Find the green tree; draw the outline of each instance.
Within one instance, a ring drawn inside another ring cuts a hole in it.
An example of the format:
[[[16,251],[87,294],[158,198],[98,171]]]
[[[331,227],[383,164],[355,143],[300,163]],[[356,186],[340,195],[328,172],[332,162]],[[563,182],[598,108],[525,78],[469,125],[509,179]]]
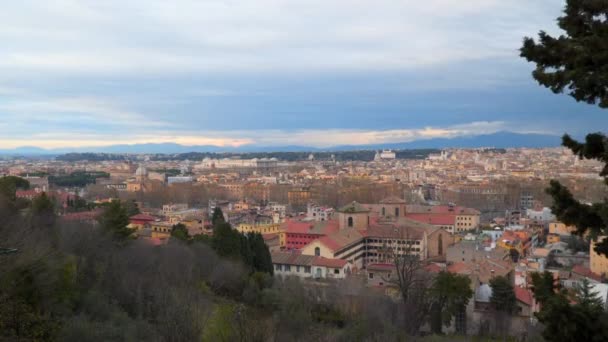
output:
[[[55,204],[51,198],[50,199],[44,191],[40,195],[35,197],[32,202],[31,208],[34,215],[53,215],[55,206]]]
[[[31,204],[31,212],[33,216],[34,224],[40,226],[47,227],[51,227],[55,222],[55,204],[54,200],[48,197],[44,191],[40,195],[34,198]]]
[[[235,307],[230,304],[218,304],[215,308],[207,324],[203,333],[202,340],[206,342],[213,342],[217,341],[220,342],[226,341],[227,342],[236,340],[235,331],[233,324],[235,317]]]
[[[545,328],[542,334],[546,341],[563,341],[567,342],[586,341],[606,341],[608,337],[608,314],[604,311],[602,302],[592,290],[589,281],[584,279],[580,285],[575,286],[574,298],[570,298],[565,290],[559,291],[554,287],[553,276],[548,272],[541,274],[533,273],[534,296],[541,305],[541,310],[535,315]]]
[[[224,216],[222,211],[220,207],[216,207],[213,212],[211,222],[214,227],[219,224],[225,222]]]
[[[240,241],[240,255],[241,259],[245,265],[249,267],[253,272],[254,268],[254,257],[252,249],[251,242],[246,235],[240,233],[238,234]]]
[[[14,176],[6,176],[0,178],[0,194],[5,196],[9,200],[13,202],[16,200],[16,192],[18,189],[22,189],[26,190],[29,189],[30,185],[28,181],[22,178]]]
[[[489,283],[492,290],[492,294],[490,299],[490,303],[493,310],[493,314],[496,327],[496,332],[503,336],[503,340],[505,338],[510,328],[511,322],[511,315],[515,312],[516,306],[516,298],[513,286],[508,278],[504,276],[498,276],[491,279]]]
[[[133,200],[126,200],[128,201],[124,201],[124,206],[128,216],[129,217],[136,215],[141,213],[137,203]]]
[[[214,231],[212,241],[212,246],[215,251],[221,256],[225,257],[240,258],[242,253],[241,248],[241,240],[240,233],[232,228],[230,224],[223,222],[218,224],[214,227]]]
[[[189,240],[189,236],[188,231],[185,225],[181,223],[172,226],[171,235],[172,237],[182,241],[187,241]]]
[[[267,274],[273,275],[274,268],[273,267],[271,256],[269,249],[260,233],[255,233],[251,232],[247,234],[247,239],[251,247],[250,247],[253,254],[253,260],[252,264],[255,271],[269,273]]]
[[[453,318],[460,312],[464,310],[473,294],[470,280],[467,276],[454,274],[442,270],[434,279],[431,290],[432,302],[432,311],[431,324],[433,332],[441,334],[443,325],[449,326]]]
[[[512,314],[515,310],[516,304],[516,299],[514,290],[512,285],[510,281],[507,277],[502,276],[498,276],[490,279],[490,285],[492,289],[492,295],[490,301],[493,307],[496,311],[503,312],[508,314]]]
[[[118,241],[123,241],[130,237],[134,230],[127,227],[129,224],[129,217],[127,214],[126,208],[122,205],[120,201],[116,200],[109,203],[102,214],[99,216],[98,220],[102,228],[113,236],[114,239]]]
[[[602,300],[599,296],[597,292],[594,291],[589,280],[587,278],[583,278],[580,283],[575,285],[575,294],[579,305],[590,311],[599,315],[604,310]]]
[[[605,16],[608,11],[608,2],[603,0],[567,0],[563,15],[557,19],[558,26],[566,33],[554,38],[542,30],[539,34],[538,42],[531,38],[525,37],[520,55],[537,66],[531,75],[541,85],[550,89],[555,93],[562,93],[567,89],[570,96],[577,100],[591,104],[597,104],[602,108],[608,108],[608,21]],[[608,199],[601,203],[585,204],[575,199],[571,192],[557,181],[552,180],[547,191],[553,198],[552,211],[561,222],[577,226],[577,234],[582,235],[589,229],[594,238],[600,235],[608,235]],[[580,158],[598,160],[605,164],[600,174],[608,185],[608,138],[603,132],[587,134],[584,144],[577,141],[564,134],[562,144],[570,149]],[[608,239],[605,239],[594,247],[598,253],[608,255]]]

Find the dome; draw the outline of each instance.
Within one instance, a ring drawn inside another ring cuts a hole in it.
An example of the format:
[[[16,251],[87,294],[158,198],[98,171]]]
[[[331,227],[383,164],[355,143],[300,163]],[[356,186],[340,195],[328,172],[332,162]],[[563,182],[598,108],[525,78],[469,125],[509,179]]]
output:
[[[135,173],[136,176],[147,176],[148,174],[148,172],[144,165],[140,165],[137,169]]]

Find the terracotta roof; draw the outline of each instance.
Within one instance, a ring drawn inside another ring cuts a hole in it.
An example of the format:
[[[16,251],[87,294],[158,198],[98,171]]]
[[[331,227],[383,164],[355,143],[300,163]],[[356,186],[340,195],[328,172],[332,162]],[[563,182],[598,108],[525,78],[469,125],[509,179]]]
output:
[[[321,237],[322,238],[317,239],[323,244],[332,250],[337,251],[343,248],[352,244],[357,241],[361,240],[364,236],[362,232],[352,229],[343,229],[345,230],[340,230],[330,235]]]
[[[416,227],[403,226],[395,225],[377,225],[369,227],[366,231],[362,231],[363,234],[368,237],[389,238],[401,239],[418,240],[422,240],[424,236],[424,229]]]
[[[336,220],[321,221],[319,222],[314,221],[310,221],[288,220],[282,224],[282,227],[286,233],[307,234],[327,235],[335,232],[339,230],[339,222]]]
[[[442,271],[442,267],[435,263],[432,263],[428,265],[424,268],[429,272],[434,273],[438,273]]]
[[[480,212],[476,209],[457,206],[440,205],[436,206],[414,205],[409,205],[405,208],[407,213],[422,213],[445,214],[470,215],[480,215]]]
[[[471,272],[470,266],[466,263],[462,262],[458,262],[453,264],[452,264],[447,267],[447,271],[451,273],[460,274],[470,274]]]
[[[394,196],[391,196],[384,199],[379,202],[381,204],[405,204],[406,202],[406,201],[398,197]]]
[[[583,276],[594,280],[600,282],[602,281],[602,277],[599,275],[595,273],[593,273],[590,269],[585,267],[581,265],[576,265],[572,267],[572,272],[581,276]]]
[[[150,215],[144,214],[138,214],[133,216],[132,216],[128,219],[132,220],[149,221],[155,221],[156,219],[155,217]]]
[[[275,264],[298,265],[311,266],[315,256],[303,255],[298,253],[282,252],[272,252],[271,255],[272,263]]]
[[[427,223],[433,225],[455,225],[456,215],[452,214],[431,214],[416,213],[412,214],[406,214],[407,218],[420,222]]]
[[[340,259],[333,259],[321,257],[316,257],[313,261],[313,265],[318,266],[322,266],[332,268],[341,268],[345,266],[348,262],[346,260]]]
[[[533,302],[533,296],[530,290],[519,287],[515,287],[514,290],[516,298],[521,302],[529,306],[532,306]]]
[[[103,211],[99,210],[94,210],[92,211],[79,212],[64,214],[66,215],[61,216],[61,219],[67,221],[76,221],[93,220],[97,218],[101,213]]]

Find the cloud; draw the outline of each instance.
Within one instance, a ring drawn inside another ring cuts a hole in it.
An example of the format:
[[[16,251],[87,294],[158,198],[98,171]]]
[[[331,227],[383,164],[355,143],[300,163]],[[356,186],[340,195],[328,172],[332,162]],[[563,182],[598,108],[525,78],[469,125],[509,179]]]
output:
[[[73,0],[47,1],[23,0],[6,5],[0,15],[0,33],[3,43],[0,53],[0,69],[11,72],[34,71],[89,74],[102,73],[155,73],[284,71],[297,72],[337,70],[400,70],[515,55],[522,36],[551,26],[561,7],[548,0],[531,1],[523,0],[504,1],[492,0],[429,0],[422,2],[379,0],[372,2],[361,0],[294,0],[212,1],[178,0],[169,2],[144,0],[91,2]]]
[[[179,134],[163,131],[149,132],[145,134],[117,134],[110,140],[103,135],[97,134],[75,134],[63,132],[34,134],[30,137],[0,139],[0,145],[4,148],[13,148],[21,146],[35,146],[47,148],[86,147],[98,147],[122,144],[165,143],[171,142],[186,145],[210,145],[224,147],[235,147],[254,144],[260,146],[274,146],[297,145],[317,147],[321,148],[342,145],[353,145],[384,144],[425,140],[436,138],[449,138],[489,134],[509,129],[510,125],[500,121],[493,122],[475,122],[444,127],[426,127],[415,129],[372,130],[343,130],[339,129],[321,130],[297,130],[293,131],[277,130],[247,131],[205,131],[199,132],[185,131]]]

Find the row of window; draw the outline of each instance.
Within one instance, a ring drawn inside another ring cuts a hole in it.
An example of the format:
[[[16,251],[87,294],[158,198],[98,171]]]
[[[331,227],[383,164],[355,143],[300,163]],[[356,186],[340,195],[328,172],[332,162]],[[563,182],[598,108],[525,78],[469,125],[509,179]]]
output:
[[[401,244],[416,245],[420,245],[420,241],[418,240],[393,240],[373,239],[369,239],[368,238],[367,243],[376,243],[385,244],[383,243],[390,244]]]
[[[275,269],[276,271],[280,271],[291,272],[292,268],[292,265],[289,265],[275,264]],[[302,271],[305,273],[311,273],[311,266],[304,266],[296,265],[295,268],[295,272],[299,273]]]

